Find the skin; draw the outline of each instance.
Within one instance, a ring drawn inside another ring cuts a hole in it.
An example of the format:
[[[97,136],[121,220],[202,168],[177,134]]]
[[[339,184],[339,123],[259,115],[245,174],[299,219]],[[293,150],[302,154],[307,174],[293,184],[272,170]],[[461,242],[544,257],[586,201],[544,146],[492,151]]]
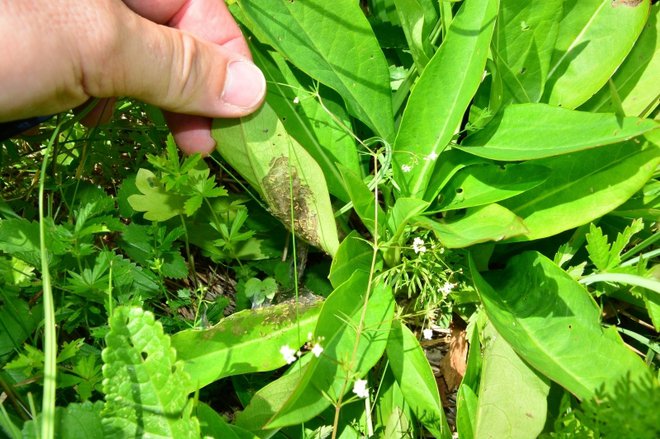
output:
[[[265,78],[252,62],[247,44],[223,0],[87,0],[0,0],[0,39],[3,43],[3,61],[0,65],[0,122],[56,113],[84,105],[91,98],[133,97],[162,108],[178,145],[187,153],[212,151],[216,143],[210,136],[211,118],[244,116],[253,112],[261,105],[265,94]],[[110,113],[111,100],[101,102],[88,116],[88,121],[99,121]]]

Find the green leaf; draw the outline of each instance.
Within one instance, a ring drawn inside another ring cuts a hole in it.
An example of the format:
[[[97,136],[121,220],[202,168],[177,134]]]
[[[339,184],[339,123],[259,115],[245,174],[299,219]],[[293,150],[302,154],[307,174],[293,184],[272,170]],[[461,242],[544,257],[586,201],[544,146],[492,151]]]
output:
[[[332,207],[322,171],[312,157],[287,133],[273,110],[266,103],[255,113],[242,119],[215,119],[213,135],[217,142],[217,148],[223,158],[255,188],[262,194],[269,206],[273,215],[309,243],[321,248],[329,254],[334,255],[339,245]]]
[[[640,358],[626,346],[613,328],[604,330],[600,324],[600,311],[594,300],[585,289],[550,260],[536,252],[525,252],[510,259],[505,269],[480,275],[470,260],[471,272],[478,292],[490,321],[496,329],[522,359],[544,375],[558,383],[581,399],[593,397],[597,389],[604,385],[606,389],[628,376],[633,383],[648,377],[649,369]]]
[[[103,429],[101,412],[103,408],[103,403],[99,401],[92,403],[88,401],[81,404],[75,403],[70,404],[66,407],[57,407],[55,410],[55,439],[76,439],[105,438]],[[35,438],[39,437],[40,427],[43,418],[40,413],[36,420],[27,421],[23,428],[23,438]]]
[[[391,141],[394,131],[387,63],[370,26],[358,4],[351,0],[337,0],[330,5],[321,0],[290,1],[286,0],[276,0],[268,2],[267,6],[262,2],[251,0],[238,0],[239,5],[247,20],[246,25],[255,31],[256,35],[267,39],[264,43],[271,45],[296,66],[315,79],[337,91],[346,101],[349,111],[381,137]]]
[[[298,70],[291,67],[280,54],[274,51],[267,52],[265,47],[252,43],[252,53],[255,61],[264,73],[269,84],[266,100],[273,108],[280,118],[287,132],[297,140],[310,154],[322,168],[330,193],[345,202],[350,201],[336,164],[339,163],[357,173],[361,173],[358,153],[355,140],[345,131],[351,127],[351,122],[339,96],[333,90],[320,86],[318,87],[319,97],[307,95],[316,86],[311,79]]]
[[[105,405],[103,412],[103,424],[106,438],[119,438],[149,436],[180,438],[199,438],[200,427],[197,419],[191,416],[192,405],[188,398],[191,386],[190,378],[183,368],[183,363],[176,360],[176,354],[170,343],[169,337],[163,333],[161,324],[155,321],[153,315],[138,308],[118,307],[110,318],[110,331],[106,337],[106,347],[103,351],[102,356],[105,364],[103,368],[104,381]]]
[[[350,200],[353,204],[353,208],[371,235],[374,236],[377,228],[380,236],[385,232],[385,214],[380,205],[376,203],[374,194],[357,174],[345,167],[338,165],[345,186],[349,194]]]
[[[497,67],[497,73],[501,75],[505,93],[503,105],[512,101],[519,103],[539,101],[542,95],[559,26],[563,5],[562,0],[535,1],[501,0],[497,23],[492,48]]]
[[[610,0],[583,0],[566,5],[548,75],[544,99],[548,103],[570,109],[575,108],[585,102],[603,86],[621,64],[632,48],[643,28],[649,13],[649,0],[645,0],[634,6],[618,5]]]
[[[415,336],[399,319],[393,322],[387,345],[387,355],[390,366],[406,401],[410,406],[417,419],[437,438],[452,438],[441,404],[438,388],[431,368],[423,350]]]
[[[362,377],[381,357],[385,349],[394,311],[394,303],[391,288],[381,284],[375,284],[372,288],[368,288],[369,273],[356,271],[350,279],[335,290],[326,300],[321,311],[314,334],[315,339],[322,339],[324,350],[319,358],[311,358],[308,365],[299,372],[293,372],[295,380],[289,375],[284,377],[289,385],[288,396],[277,404],[267,403],[273,415],[265,427],[270,429],[302,423],[314,417],[332,404],[328,397],[335,400],[351,389],[350,385],[356,377]],[[254,399],[257,408],[251,410],[249,405],[244,412],[245,416],[255,410],[263,410],[264,400],[257,392]],[[364,299],[369,290],[371,290],[368,300]],[[250,427],[263,428],[257,424]]]
[[[573,111],[542,104],[521,104],[508,106],[483,129],[467,137],[458,148],[471,154],[495,160],[513,161],[537,159],[560,155],[617,143],[659,128],[660,124],[654,120],[634,118],[621,118],[613,114],[603,114]]]
[[[620,205],[632,196],[644,185],[653,173],[660,160],[660,148],[645,142],[630,141],[600,148],[537,161],[535,163],[551,169],[550,177],[542,184],[516,197],[503,201],[502,204],[523,219],[528,232],[514,238],[510,241],[524,241],[544,238],[590,222],[602,216]]]
[[[35,267],[41,267],[41,262],[39,239],[39,224],[35,222],[31,222],[23,218],[19,219],[8,219],[0,220],[0,250],[23,261]],[[61,255],[70,251],[70,242],[66,242],[70,239],[70,233],[62,226],[54,224],[52,220],[46,220],[46,241],[48,244],[48,253],[51,255]]]
[[[590,226],[589,232],[586,236],[587,243],[585,247],[588,252],[589,257],[596,267],[598,269],[602,271],[608,267],[610,256],[610,246],[608,242],[607,236],[603,235],[601,228],[591,223]]]
[[[199,419],[201,426],[201,432],[203,437],[219,438],[226,439],[256,439],[259,437],[252,433],[239,427],[230,424],[210,406],[201,402],[197,402],[195,410],[195,416]]]
[[[129,195],[128,202],[133,209],[138,212],[144,212],[144,219],[151,221],[165,221],[173,217],[184,213],[184,204],[187,198],[181,195],[172,192],[168,192],[164,186],[157,179],[156,175],[152,172],[142,168],[138,170],[135,184],[141,195]]]
[[[431,43],[430,37],[437,20],[438,20],[438,15],[433,4],[430,0],[394,0],[394,4],[412,56],[419,71],[422,71],[433,55],[434,49]]]
[[[625,115],[642,117],[652,114],[653,109],[657,107],[660,95],[660,83],[657,79],[657,74],[660,70],[660,58],[657,54],[657,49],[660,45],[660,4],[656,3],[651,8],[650,16],[642,32],[628,56],[612,77],[610,84],[606,85],[595,95],[579,108],[596,112],[616,112],[618,109],[612,96],[610,85],[614,87],[621,102],[621,106]]]
[[[457,409],[456,420],[456,425],[457,431],[462,439],[473,439],[476,426],[476,421],[478,402],[478,398],[477,394],[482,367],[482,360],[480,347],[479,330],[479,324],[475,324],[470,338],[466,371],[457,393],[456,402]]]
[[[36,307],[33,313],[28,303],[18,298],[6,295],[6,292],[0,292],[0,301],[2,304],[0,307],[0,365],[4,363],[12,353],[19,351],[22,345],[33,332],[41,320],[40,315],[39,316],[41,307]]]
[[[330,273],[328,277],[332,283],[333,287],[337,288],[351,277],[356,270],[369,271],[371,267],[374,251],[371,245],[365,239],[361,237],[357,231],[352,231],[342,242],[331,264]]]
[[[500,201],[520,194],[540,184],[547,179],[549,172],[546,168],[530,163],[523,163],[519,164],[506,164],[500,165],[490,164],[469,166],[459,171],[455,175],[440,193],[440,202],[432,207],[433,210],[453,210],[484,205]]]
[[[320,308],[319,303],[295,305],[290,303],[256,309],[241,311],[223,319],[212,328],[204,330],[186,330],[172,335],[172,346],[176,349],[178,358],[184,362],[184,369],[193,379],[193,386],[190,390],[198,389],[227,376],[274,370],[287,364],[279,349],[286,344],[295,349],[303,345],[306,339],[299,339],[312,331],[317,321]]]
[[[461,248],[487,241],[498,241],[526,233],[527,229],[519,217],[507,209],[497,204],[491,204],[486,206],[467,209],[465,215],[456,219],[446,220],[435,220],[424,217],[416,217],[414,223],[420,226],[434,231],[437,237],[446,248]]]
[[[544,428],[548,411],[547,400],[550,388],[550,381],[531,369],[513,350],[491,325],[487,325],[484,333],[485,343],[483,357],[483,368],[480,385],[476,427],[474,438],[487,438],[536,439]]]
[[[482,78],[497,12],[498,0],[465,0],[454,20],[444,41],[422,73],[411,93],[404,113],[394,145],[393,166],[394,177],[404,196],[422,197],[432,174],[436,159],[452,138]]]

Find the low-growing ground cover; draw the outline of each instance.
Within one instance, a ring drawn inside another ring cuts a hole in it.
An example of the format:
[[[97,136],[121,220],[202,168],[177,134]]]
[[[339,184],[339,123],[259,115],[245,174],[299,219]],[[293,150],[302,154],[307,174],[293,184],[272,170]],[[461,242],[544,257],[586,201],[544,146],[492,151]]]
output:
[[[658,337],[660,298],[657,263],[658,177],[658,5],[643,1],[584,0],[580,2],[492,0],[388,0],[323,2],[319,0],[235,1],[230,8],[249,36],[253,57],[268,79],[268,96],[262,109],[247,118],[214,122],[217,153],[207,158],[180,155],[155,108],[122,99],[110,124],[85,130],[71,114],[59,115],[33,133],[1,143],[0,157],[0,431],[11,437],[139,437],[301,438],[418,437],[460,438],[609,437],[657,438],[659,432]]]

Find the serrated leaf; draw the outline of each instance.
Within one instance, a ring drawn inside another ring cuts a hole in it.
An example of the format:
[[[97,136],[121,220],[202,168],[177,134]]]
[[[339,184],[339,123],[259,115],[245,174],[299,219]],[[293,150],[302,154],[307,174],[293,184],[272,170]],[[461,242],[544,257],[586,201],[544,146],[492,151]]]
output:
[[[55,439],[76,439],[105,438],[104,434],[101,413],[104,404],[100,401],[93,403],[88,401],[81,404],[75,403],[70,404],[66,407],[57,407],[55,410]],[[40,426],[43,419],[41,413],[36,420],[28,421],[23,428],[23,438],[39,438]]]
[[[602,230],[597,226],[592,223],[588,234],[586,235],[587,243],[585,247],[589,253],[589,257],[594,264],[599,270],[604,271],[608,265],[610,257],[610,246],[607,237],[603,235]]]
[[[25,219],[13,219],[8,219],[0,220],[0,250],[20,259],[35,267],[41,267],[41,261],[39,239],[39,224],[35,222],[31,222]],[[48,251],[50,255],[61,255],[67,253],[70,249],[70,244],[69,240],[71,233],[62,226],[54,224],[52,220],[46,218],[46,239]]]
[[[165,221],[184,212],[184,204],[186,200],[184,196],[167,191],[163,185],[158,181],[154,173],[146,169],[141,168],[138,171],[135,184],[141,195],[129,195],[128,202],[135,211],[140,212],[144,212],[144,219],[152,221]]]
[[[310,244],[321,248],[329,254],[334,255],[339,244],[334,217],[329,195],[322,171],[314,160],[284,129],[276,114],[268,104],[264,104],[255,114],[239,119],[216,119],[214,123],[213,136],[217,142],[217,149],[224,159],[252,185],[265,199],[273,215]]]
[[[106,337],[106,348],[102,351],[105,401],[103,413],[103,425],[106,438],[146,437],[199,438],[200,427],[197,419],[191,416],[192,404],[188,397],[191,386],[190,378],[183,368],[183,362],[176,360],[176,352],[171,346],[169,337],[163,333],[161,324],[155,321],[153,314],[138,308],[118,307],[110,318],[110,331]]]

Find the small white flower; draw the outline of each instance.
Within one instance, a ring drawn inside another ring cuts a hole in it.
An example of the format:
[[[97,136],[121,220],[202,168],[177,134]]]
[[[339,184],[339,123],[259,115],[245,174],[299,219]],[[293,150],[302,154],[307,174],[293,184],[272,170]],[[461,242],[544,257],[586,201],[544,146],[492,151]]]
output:
[[[293,100],[293,104],[297,105],[298,104],[300,103],[300,100],[298,96],[296,96]]]
[[[308,332],[307,336],[307,340],[310,341],[311,341],[313,337],[313,333],[312,332]]]
[[[427,161],[433,161],[437,159],[438,158],[438,154],[436,152],[432,152],[426,156],[425,159]]]
[[[444,295],[446,295],[450,293],[456,286],[457,284],[452,283],[448,281],[447,281],[439,288],[439,292],[440,292]]]
[[[314,356],[318,358],[320,356],[324,349],[323,348],[319,343],[315,343],[311,351]]]
[[[432,340],[433,336],[433,330],[430,328],[425,328],[427,329],[423,329],[423,338],[426,340]]]
[[[405,173],[407,173],[411,171],[412,167],[409,165],[405,164],[401,166],[401,170]]]
[[[416,237],[413,241],[412,247],[415,253],[417,254],[426,252],[426,248],[422,239],[418,237]]]
[[[287,345],[283,345],[285,346],[282,346],[279,352],[281,353],[287,363],[287,364],[291,364],[296,361],[297,357],[296,356],[296,350],[292,349]]]
[[[369,394],[369,390],[367,386],[367,380],[360,379],[355,381],[354,386],[352,391],[360,398],[367,398]]]

